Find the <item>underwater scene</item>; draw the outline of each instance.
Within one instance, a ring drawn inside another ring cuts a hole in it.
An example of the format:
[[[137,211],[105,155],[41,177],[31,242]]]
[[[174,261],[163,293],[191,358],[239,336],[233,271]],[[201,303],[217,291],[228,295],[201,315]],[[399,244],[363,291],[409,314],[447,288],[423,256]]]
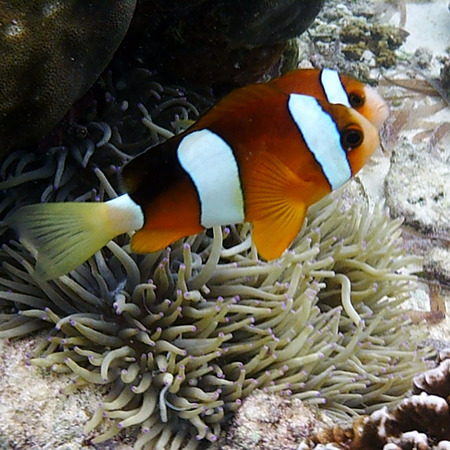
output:
[[[446,0],[85,0],[0,0],[0,449],[68,449],[353,450],[450,449],[450,2]]]

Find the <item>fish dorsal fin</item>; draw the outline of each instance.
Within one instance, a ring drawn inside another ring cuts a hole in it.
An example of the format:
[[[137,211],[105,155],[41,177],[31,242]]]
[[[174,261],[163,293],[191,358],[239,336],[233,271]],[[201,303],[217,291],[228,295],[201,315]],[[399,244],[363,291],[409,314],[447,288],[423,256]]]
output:
[[[196,129],[208,128],[214,123],[226,121],[235,121],[237,116],[244,114],[245,117],[252,111],[261,111],[261,105],[270,110],[277,106],[285,104],[279,99],[285,97],[287,102],[288,95],[280,91],[277,86],[266,83],[259,83],[246,86],[235,90],[224,97],[189,129],[189,131]]]
[[[264,259],[269,260],[279,257],[282,253],[292,242],[300,230],[308,207],[312,203],[308,200],[314,197],[313,191],[315,188],[314,184],[303,181],[274,155],[263,151],[259,160],[249,172],[248,181],[248,186],[246,190],[246,217],[253,225],[253,239],[259,253]]]
[[[273,97],[279,97],[279,95],[286,95],[279,90],[279,88],[268,83],[260,83],[256,84],[252,84],[233,91],[222,99],[217,104],[218,108],[225,108],[232,110],[242,108],[247,108],[250,103],[254,102],[258,103],[262,101],[266,101]]]

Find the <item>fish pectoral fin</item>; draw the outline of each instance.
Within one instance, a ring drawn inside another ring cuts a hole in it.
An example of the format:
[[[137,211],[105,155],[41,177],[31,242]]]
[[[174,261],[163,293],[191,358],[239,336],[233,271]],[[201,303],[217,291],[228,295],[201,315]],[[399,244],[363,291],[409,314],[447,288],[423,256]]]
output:
[[[275,214],[264,219],[252,221],[253,226],[252,237],[260,256],[267,260],[271,260],[279,257],[289,246],[298,234],[300,230],[306,214],[306,207],[302,208],[287,208],[281,209]]]
[[[132,236],[131,243],[131,251],[138,253],[150,253],[162,250],[163,249],[172,243],[184,237],[195,234],[196,234],[204,230],[200,225],[194,229],[158,229],[147,227],[145,227],[139,230]]]
[[[304,220],[308,206],[307,197],[313,186],[309,183],[302,180],[297,176],[273,154],[263,153],[259,163],[257,163],[249,176],[246,205],[247,209],[246,219],[253,224],[252,237],[259,253],[264,259],[269,260],[279,257],[292,242],[300,230]]]

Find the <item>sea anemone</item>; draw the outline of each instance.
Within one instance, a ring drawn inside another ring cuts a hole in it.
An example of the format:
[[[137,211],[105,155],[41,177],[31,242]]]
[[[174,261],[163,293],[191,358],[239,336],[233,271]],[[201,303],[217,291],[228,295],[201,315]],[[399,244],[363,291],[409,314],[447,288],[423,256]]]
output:
[[[394,408],[389,411],[387,406],[375,411],[369,416],[363,416],[356,419],[351,427],[344,429],[339,426],[330,427],[317,432],[313,432],[297,447],[305,450],[322,449],[324,444],[332,445],[336,449],[368,450],[387,449],[398,450],[406,448],[429,449],[449,449],[450,427],[450,347],[441,351],[439,356],[440,362],[439,366],[418,375],[413,379],[413,394],[403,400]]]
[[[120,236],[76,270],[49,283],[35,275],[33,251],[12,240],[4,244],[0,253],[0,338],[20,337],[44,328],[50,330],[48,337],[37,349],[31,363],[60,373],[75,374],[73,388],[89,383],[109,386],[109,393],[84,429],[93,443],[105,441],[129,426],[140,425],[136,448],[196,448],[199,440],[216,441],[225,419],[238,409],[243,399],[257,389],[317,404],[336,417],[368,413],[381,406],[400,402],[414,375],[424,369],[432,350],[418,347],[407,317],[399,307],[410,295],[414,278],[401,270],[411,262],[399,242],[400,221],[391,221],[381,206],[370,212],[365,202],[345,208],[341,197],[332,195],[310,209],[306,223],[289,251],[276,261],[261,262],[252,243],[249,224],[219,228],[180,241],[161,252],[144,256],[129,253],[129,235]],[[0,185],[20,203],[27,201],[26,195],[54,199],[100,199],[116,195],[104,172],[113,177],[108,154],[123,160],[129,158],[119,134],[106,124],[92,123],[89,127],[101,130],[101,135],[94,144],[91,136],[67,149],[50,151],[50,161],[40,166],[38,179],[27,170],[27,159],[39,167],[36,155],[12,154],[1,168],[5,181]],[[157,141],[164,130],[155,125],[144,106],[139,106],[145,123]],[[98,180],[96,189],[83,194],[83,179]],[[96,148],[109,149],[97,162],[101,169],[92,164]],[[16,206],[5,198],[1,206],[3,214]],[[97,431],[104,420],[112,424],[105,432]]]
[[[412,377],[424,366],[428,350],[418,350],[405,324],[406,317],[398,307],[409,295],[411,277],[397,272],[407,263],[397,243],[399,222],[391,222],[380,209],[371,214],[361,205],[342,212],[334,195],[312,210],[309,220],[290,251],[274,262],[263,262],[258,259],[249,235],[249,227],[214,228],[212,237],[205,234],[189,238],[160,253],[144,257],[127,254],[127,237],[120,242],[110,242],[104,250],[74,272],[53,282],[43,282],[33,274],[33,259],[16,243],[2,246],[1,296],[3,309],[0,337],[20,336],[50,325],[51,332],[32,363],[60,372],[77,374],[77,386],[86,382],[111,385],[111,393],[86,426],[85,433],[90,434],[105,416],[116,420],[107,432],[93,438],[93,442],[100,442],[113,436],[123,428],[139,424],[142,432],[136,445],[138,449],[148,444],[161,447],[171,440],[176,448],[195,429],[191,444],[201,439],[215,440],[224,417],[238,408],[242,400],[257,388],[323,405],[330,412],[340,415],[370,412],[373,408],[397,402],[407,390]],[[193,427],[179,427],[180,421]]]

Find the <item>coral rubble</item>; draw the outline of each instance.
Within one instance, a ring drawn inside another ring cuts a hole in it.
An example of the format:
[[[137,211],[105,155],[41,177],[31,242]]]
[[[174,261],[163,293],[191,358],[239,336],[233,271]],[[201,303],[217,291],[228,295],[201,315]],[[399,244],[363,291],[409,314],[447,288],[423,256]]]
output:
[[[299,39],[299,47],[300,59],[305,67],[310,63],[315,67],[333,67],[367,82],[371,82],[373,77],[372,69],[376,69],[377,74],[379,67],[390,67],[399,61],[399,48],[406,38],[408,34],[400,28],[392,25],[386,25],[388,19],[384,17],[383,10],[384,2],[363,1],[359,2],[346,1],[340,2],[330,0],[325,3],[323,8],[316,19],[308,29],[308,33],[304,33]]]

